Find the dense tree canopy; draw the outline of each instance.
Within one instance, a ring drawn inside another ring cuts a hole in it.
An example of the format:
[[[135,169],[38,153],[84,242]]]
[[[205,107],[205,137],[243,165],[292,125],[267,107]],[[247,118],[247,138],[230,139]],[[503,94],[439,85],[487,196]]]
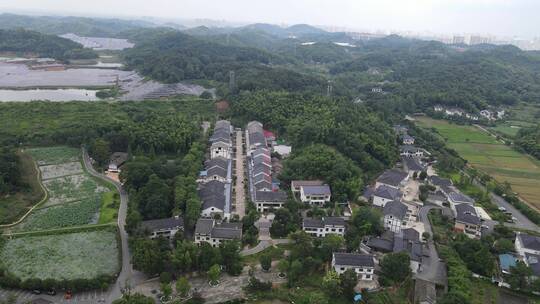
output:
[[[22,29],[10,30],[0,30],[0,52],[12,52],[18,54],[33,54],[44,57],[54,58],[60,60],[97,58],[97,54],[93,51],[89,49],[83,49],[82,45],[79,44],[67,39],[56,36],[43,34],[36,32]]]
[[[13,192],[18,191],[24,186],[21,175],[21,164],[15,150],[4,147],[0,149],[0,195],[8,194]]]

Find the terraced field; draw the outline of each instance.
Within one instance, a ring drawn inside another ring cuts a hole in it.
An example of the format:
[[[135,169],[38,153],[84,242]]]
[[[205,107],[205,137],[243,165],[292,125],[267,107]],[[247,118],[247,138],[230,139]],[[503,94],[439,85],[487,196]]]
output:
[[[514,190],[520,194],[520,196],[532,205],[535,209],[540,210],[540,162],[523,154],[518,152],[498,141],[493,137],[473,126],[464,126],[448,123],[447,121],[430,119],[431,118],[423,117],[417,120],[420,125],[427,128],[435,128],[438,133],[447,141],[448,146],[456,151],[473,166],[489,174],[500,182],[509,182]]]

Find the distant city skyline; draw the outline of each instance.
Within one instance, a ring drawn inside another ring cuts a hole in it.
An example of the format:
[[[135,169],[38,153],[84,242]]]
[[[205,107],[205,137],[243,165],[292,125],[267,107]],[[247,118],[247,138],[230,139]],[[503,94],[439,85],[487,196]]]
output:
[[[540,18],[536,17],[540,9],[540,1],[530,0],[336,0],[296,0],[292,1],[280,0],[265,1],[255,0],[230,0],[226,1],[204,0],[154,0],[150,2],[143,0],[120,0],[110,1],[102,0],[84,1],[62,0],[18,0],[0,5],[0,12],[68,15],[134,18],[143,19],[149,17],[162,18],[179,21],[181,19],[208,19],[243,24],[260,22],[278,24],[292,24],[303,23],[337,29],[395,32],[430,33],[449,36],[466,34],[529,38],[540,37]]]

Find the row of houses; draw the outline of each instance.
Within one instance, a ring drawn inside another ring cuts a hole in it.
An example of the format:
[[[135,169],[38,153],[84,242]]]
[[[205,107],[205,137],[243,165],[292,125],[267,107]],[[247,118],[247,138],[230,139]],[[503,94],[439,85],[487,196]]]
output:
[[[226,219],[230,218],[231,210],[232,182],[232,162],[233,148],[232,135],[233,129],[230,122],[225,120],[221,120],[216,122],[212,135],[209,139],[210,147],[209,159],[205,162],[205,170],[200,172],[198,183],[198,193],[202,203],[201,217],[210,218],[218,217],[222,219]]]
[[[480,239],[482,231],[482,223],[484,219],[481,215],[486,213],[482,212],[482,208],[474,206],[475,201],[470,197],[462,193],[452,184],[451,180],[439,177],[439,176],[434,175],[428,177],[428,183],[433,186],[434,186],[438,195],[441,205],[447,203],[452,211],[455,220],[454,225],[454,231],[465,233],[467,236]],[[438,203],[435,200],[434,203]]]
[[[248,123],[246,130],[247,164],[248,169],[249,191],[251,199],[259,212],[266,212],[273,209],[281,208],[284,204],[287,198],[287,194],[283,191],[279,189],[279,182],[273,169],[273,165],[272,158],[263,126],[263,124],[257,121],[253,121]]]

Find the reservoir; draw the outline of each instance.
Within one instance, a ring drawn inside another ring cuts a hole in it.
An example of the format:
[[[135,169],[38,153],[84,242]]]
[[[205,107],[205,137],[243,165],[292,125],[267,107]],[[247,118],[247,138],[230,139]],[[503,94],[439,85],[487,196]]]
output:
[[[17,101],[22,101],[24,102],[36,100],[46,100],[58,102],[73,101],[91,101],[100,100],[96,96],[97,91],[93,90],[79,89],[41,89],[19,90],[0,89],[0,102]]]

